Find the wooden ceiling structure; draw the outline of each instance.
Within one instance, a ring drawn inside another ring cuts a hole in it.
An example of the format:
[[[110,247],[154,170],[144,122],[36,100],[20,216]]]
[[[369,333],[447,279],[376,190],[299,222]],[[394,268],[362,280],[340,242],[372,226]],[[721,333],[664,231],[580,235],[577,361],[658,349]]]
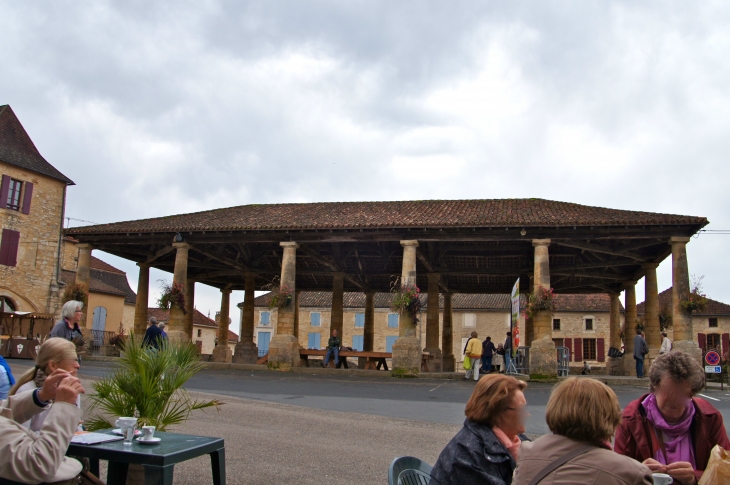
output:
[[[190,244],[188,277],[213,287],[243,290],[246,272],[256,272],[256,289],[261,289],[281,274],[282,242],[291,240],[299,244],[296,260],[296,289],[307,291],[332,291],[334,272],[345,272],[345,291],[389,291],[395,278],[401,274],[402,254],[401,240],[418,240],[417,285],[426,289],[428,273],[441,273],[441,291],[457,293],[509,293],[517,277],[521,278],[523,292],[527,290],[534,263],[533,239],[551,239],[549,248],[551,285],[557,293],[620,292],[624,283],[644,276],[643,263],[659,263],[671,254],[670,236],[691,237],[708,223],[707,218],[609,209],[538,199],[496,199],[492,200],[419,201],[249,205],[188,214],[67,229],[66,234],[96,249],[168,272],[174,271],[175,253],[172,242],[181,239]]]

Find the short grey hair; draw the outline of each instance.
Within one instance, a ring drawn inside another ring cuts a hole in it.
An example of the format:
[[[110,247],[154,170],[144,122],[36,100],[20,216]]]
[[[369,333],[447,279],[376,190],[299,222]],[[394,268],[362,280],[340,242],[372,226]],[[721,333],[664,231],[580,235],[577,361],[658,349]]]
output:
[[[669,378],[676,382],[690,382],[693,395],[699,392],[705,386],[705,375],[704,371],[696,361],[690,356],[683,352],[674,350],[660,355],[653,362],[649,372],[650,390],[653,394],[660,385],[662,380]]]
[[[165,328],[165,324],[166,323],[162,322],[158,324],[158,326],[160,329],[164,329]]]
[[[153,325],[157,325],[157,321],[156,317],[152,317],[149,319],[149,323]]]
[[[61,313],[62,318],[70,319],[74,317],[76,311],[83,309],[84,303],[80,301],[70,300],[64,304],[62,308]]]

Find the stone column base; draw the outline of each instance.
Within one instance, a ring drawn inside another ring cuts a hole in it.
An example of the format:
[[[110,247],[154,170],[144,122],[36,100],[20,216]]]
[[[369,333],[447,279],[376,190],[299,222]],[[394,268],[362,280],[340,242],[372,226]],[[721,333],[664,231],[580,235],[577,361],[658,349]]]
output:
[[[416,376],[419,374],[421,365],[421,346],[418,338],[414,337],[399,337],[393,345],[392,352],[393,356],[392,361],[392,375],[400,377],[405,376]]]
[[[624,375],[636,377],[636,362],[633,355],[625,354],[623,360],[624,358]],[[646,369],[645,372],[646,375]]]
[[[256,345],[252,342],[245,342],[241,341],[236,344],[235,349],[232,360],[232,362],[236,363],[247,364],[256,364],[258,357],[258,349]]]
[[[455,365],[456,367],[455,357],[452,355],[444,355],[442,358],[442,371],[445,372],[455,372]]]
[[[697,363],[704,369],[703,357],[702,350],[699,348],[698,343],[690,340],[685,340],[683,341],[677,341],[673,342],[672,346],[672,350],[680,351],[689,355],[694,358]]]
[[[190,343],[191,339],[190,338],[185,331],[179,330],[166,330],[168,337],[168,342],[172,344],[185,343]]]
[[[544,338],[533,341],[530,348],[530,356],[529,368],[530,376],[534,378],[556,378],[558,366],[556,348],[554,342],[548,338]]]
[[[233,352],[227,344],[220,345],[219,343],[213,350],[211,360],[213,362],[220,362],[231,363],[232,359]]]
[[[624,357],[608,357],[606,364],[606,375],[619,376],[625,375],[625,370]]]
[[[440,348],[425,348],[423,352],[427,352],[432,356],[428,361],[429,372],[442,372],[443,366],[443,356]]]
[[[296,337],[292,335],[280,335],[276,334],[270,341],[268,357],[268,365],[269,369],[276,370],[288,371],[293,367],[297,367],[300,365],[299,344]]]

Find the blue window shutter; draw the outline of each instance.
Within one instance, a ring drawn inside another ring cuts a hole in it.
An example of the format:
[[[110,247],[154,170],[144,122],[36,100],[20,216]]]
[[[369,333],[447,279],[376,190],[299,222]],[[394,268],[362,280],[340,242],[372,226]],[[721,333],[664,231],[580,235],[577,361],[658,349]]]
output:
[[[391,328],[398,328],[398,314],[389,314],[388,317],[388,327]]]
[[[355,316],[355,327],[358,328],[364,327],[365,316],[364,313],[357,313]]]
[[[0,186],[0,208],[5,208],[7,207],[9,188],[11,179],[8,175],[3,175],[2,180]]]
[[[316,348],[314,338],[316,334],[311,332],[308,335],[308,348],[311,349]]]
[[[317,312],[312,312],[310,315],[310,322],[311,326],[320,326],[320,318],[321,314]]]
[[[263,325],[268,325],[270,321],[270,312],[261,312],[260,315],[260,324]]]
[[[316,333],[315,336],[315,348],[320,349],[321,349],[321,335],[320,333]]]
[[[362,335],[354,335],[352,338],[352,348],[358,351],[363,351],[364,345],[364,336]]]
[[[387,336],[386,339],[386,352],[392,353],[392,349],[393,345],[398,338],[398,336]]]
[[[33,192],[34,184],[29,182],[25,182],[25,188],[24,197],[22,207],[22,214],[29,214],[30,210]]]

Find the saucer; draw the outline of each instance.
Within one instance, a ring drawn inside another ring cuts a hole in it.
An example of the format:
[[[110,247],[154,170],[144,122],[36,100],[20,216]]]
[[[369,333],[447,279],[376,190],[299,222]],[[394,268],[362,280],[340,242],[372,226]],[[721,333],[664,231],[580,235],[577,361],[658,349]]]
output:
[[[110,431],[114,434],[121,436],[123,436],[121,429],[117,428],[118,429],[113,429]],[[140,430],[135,430],[135,436],[139,436],[142,435],[142,431]]]
[[[141,444],[149,445],[152,444],[157,444],[161,442],[160,438],[155,437],[147,440],[143,440],[142,438],[137,438],[136,441],[137,442]]]

